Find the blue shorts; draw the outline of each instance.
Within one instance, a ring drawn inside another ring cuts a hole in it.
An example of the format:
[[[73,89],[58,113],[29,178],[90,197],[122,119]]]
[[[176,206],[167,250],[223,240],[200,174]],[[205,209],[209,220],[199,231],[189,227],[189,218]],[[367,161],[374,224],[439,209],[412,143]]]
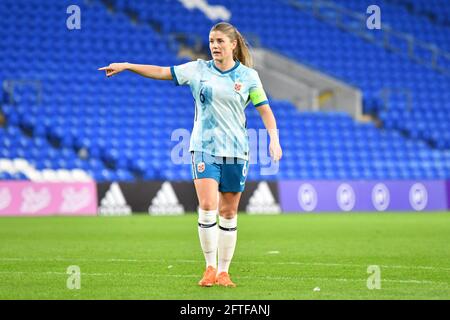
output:
[[[201,152],[197,152],[191,152],[192,160],[192,173],[193,179],[211,178],[217,181],[219,185],[219,192],[243,192],[244,190],[249,165],[248,161],[237,158],[217,157]]]

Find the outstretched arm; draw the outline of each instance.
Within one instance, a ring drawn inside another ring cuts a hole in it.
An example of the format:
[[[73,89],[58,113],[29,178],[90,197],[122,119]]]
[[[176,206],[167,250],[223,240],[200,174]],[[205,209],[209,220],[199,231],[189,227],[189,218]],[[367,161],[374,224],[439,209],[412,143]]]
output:
[[[258,111],[262,119],[266,129],[270,137],[270,141],[269,150],[270,154],[274,161],[279,161],[282,156],[282,150],[280,145],[279,140],[278,132],[275,118],[271,109],[267,103],[256,108]]]
[[[113,63],[108,66],[97,69],[101,71],[103,70],[106,72],[106,76],[110,77],[123,71],[128,70],[136,73],[145,77],[161,80],[173,80],[172,75],[170,71],[170,67],[163,67],[152,65],[133,64],[125,62],[126,63]]]

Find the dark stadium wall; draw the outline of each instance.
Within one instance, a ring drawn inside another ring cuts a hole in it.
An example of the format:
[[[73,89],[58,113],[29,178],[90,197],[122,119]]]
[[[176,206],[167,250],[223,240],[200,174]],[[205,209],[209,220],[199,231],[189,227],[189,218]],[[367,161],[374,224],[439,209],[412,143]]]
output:
[[[188,212],[196,212],[198,207],[198,202],[195,190],[192,182],[146,181],[147,182],[124,183],[120,182],[106,183],[97,183],[98,193],[99,214],[106,215],[125,215],[131,213],[137,213],[157,215],[169,215],[182,214]],[[278,189],[276,183],[268,182],[248,182],[242,196],[239,207],[239,211],[244,212],[256,213],[255,210],[264,213],[279,213],[280,209],[278,197]]]
[[[152,205],[155,210],[162,215],[165,207],[168,214],[179,214],[191,211],[196,211],[198,203],[194,188],[191,182],[142,181],[144,182],[124,183],[98,183],[98,200],[100,209],[103,205],[105,215],[108,214],[107,209],[116,206],[129,206],[133,213],[144,213],[148,214]],[[111,187],[115,184],[115,188]],[[125,203],[122,202],[122,197]]]

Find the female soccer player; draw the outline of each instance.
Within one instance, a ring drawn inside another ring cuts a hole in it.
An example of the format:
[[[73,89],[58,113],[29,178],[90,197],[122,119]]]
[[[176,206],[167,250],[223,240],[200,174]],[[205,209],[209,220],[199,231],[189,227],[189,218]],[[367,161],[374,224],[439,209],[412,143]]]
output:
[[[192,155],[192,174],[199,202],[198,217],[198,230],[201,246],[206,262],[206,270],[199,282],[200,286],[209,287],[215,284],[227,287],[235,287],[228,273],[230,264],[235,250],[237,235],[237,212],[241,194],[244,189],[248,167],[249,149],[244,110],[250,101],[258,110],[270,137],[269,152],[274,161],[278,161],[282,155],[275,118],[270,107],[257,72],[252,67],[252,59],[244,38],[235,27],[228,23],[221,22],[213,26],[209,34],[209,43],[212,60],[206,61],[200,59],[179,66],[165,67],[124,63],[114,63],[98,70],[105,70],[108,78],[125,70],[129,70],[149,78],[164,80],[174,80],[176,85],[189,85],[195,100],[195,118],[189,149]],[[219,211],[219,224],[217,229],[217,213]]]

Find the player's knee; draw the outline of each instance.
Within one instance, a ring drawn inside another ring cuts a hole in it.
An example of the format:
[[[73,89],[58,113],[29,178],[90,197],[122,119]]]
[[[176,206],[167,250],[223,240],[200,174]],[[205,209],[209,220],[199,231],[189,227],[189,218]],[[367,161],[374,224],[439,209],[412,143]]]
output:
[[[216,201],[211,200],[207,199],[202,199],[204,200],[200,200],[199,203],[201,209],[204,210],[208,211],[215,210],[217,209],[217,205]]]
[[[220,211],[220,216],[221,216],[226,219],[230,219],[234,218],[237,214],[237,210],[233,208],[221,208]]]

